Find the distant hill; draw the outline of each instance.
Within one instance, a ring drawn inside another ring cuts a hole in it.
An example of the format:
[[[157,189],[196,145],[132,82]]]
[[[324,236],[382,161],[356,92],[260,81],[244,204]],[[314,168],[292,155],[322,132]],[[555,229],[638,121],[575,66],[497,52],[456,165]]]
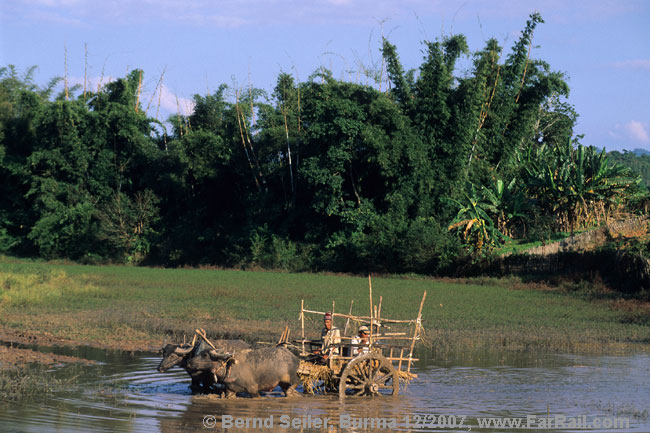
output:
[[[637,148],[630,152],[638,156],[646,155],[650,155],[650,151],[649,151],[645,149]]]

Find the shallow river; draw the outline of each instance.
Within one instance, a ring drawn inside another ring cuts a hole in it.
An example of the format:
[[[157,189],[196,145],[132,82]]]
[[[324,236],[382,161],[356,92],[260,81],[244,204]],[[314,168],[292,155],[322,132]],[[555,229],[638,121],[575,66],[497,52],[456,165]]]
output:
[[[337,396],[310,396],[291,398],[268,396],[257,399],[220,400],[212,396],[191,396],[188,387],[189,380],[185,372],[176,368],[164,374],[155,371],[161,357],[153,354],[129,354],[88,349],[77,351],[51,349],[59,353],[76,355],[99,361],[98,365],[86,367],[67,367],[53,370],[52,374],[65,375],[67,368],[79,375],[72,389],[52,393],[25,401],[0,405],[0,432],[7,432],[250,432],[336,432],[401,430],[406,431],[476,431],[480,432],[515,431],[551,431],[650,432],[650,356],[646,354],[618,356],[534,355],[488,353],[469,357],[434,358],[421,361],[414,368],[418,376],[398,397],[351,398],[340,404]],[[494,426],[494,422],[504,422],[503,427]]]

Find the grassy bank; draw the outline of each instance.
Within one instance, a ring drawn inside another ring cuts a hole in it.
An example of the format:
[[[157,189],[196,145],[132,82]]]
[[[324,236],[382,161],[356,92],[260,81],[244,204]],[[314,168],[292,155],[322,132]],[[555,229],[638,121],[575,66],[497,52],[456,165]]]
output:
[[[3,258],[0,262],[0,333],[6,338],[19,335],[53,339],[61,344],[88,344],[96,346],[130,349],[158,349],[164,340],[181,338],[184,333],[190,338],[195,327],[203,327],[212,335],[242,337],[250,341],[275,341],[287,323],[294,338],[301,332],[298,317],[301,298],[307,307],[321,311],[330,310],[335,299],[337,312],[348,312],[351,299],[355,300],[354,314],[365,314],[368,309],[368,280],[364,277],[197,269],[161,269],[115,266],[89,266],[32,262]],[[629,323],[629,312],[614,307],[615,301],[592,301],[560,291],[526,285],[516,280],[482,280],[464,281],[373,277],[373,291],[376,298],[383,296],[382,317],[414,319],[424,290],[428,293],[422,316],[427,337],[435,352],[493,348],[497,349],[602,352],[630,349],[648,350],[650,346],[650,326],[643,323]],[[307,327],[310,335],[316,336],[320,325],[320,317],[308,317]]]

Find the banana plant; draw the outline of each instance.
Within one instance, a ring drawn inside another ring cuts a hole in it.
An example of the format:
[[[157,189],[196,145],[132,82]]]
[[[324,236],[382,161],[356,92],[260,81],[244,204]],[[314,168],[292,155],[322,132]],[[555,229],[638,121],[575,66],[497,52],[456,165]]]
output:
[[[517,179],[515,178],[506,184],[503,180],[497,179],[488,187],[483,186],[481,190],[483,201],[490,204],[486,209],[491,213],[498,229],[505,236],[512,237],[513,230],[517,227],[525,223],[526,216],[525,211],[527,200],[524,194],[517,186]]]
[[[631,186],[640,182],[640,177],[631,176],[630,170],[618,164],[609,162],[605,149],[599,152],[592,146],[587,147],[568,141],[566,143],[549,148],[543,144],[524,156],[524,178],[529,194],[538,201],[547,214],[555,216],[557,230],[572,230],[588,227],[607,219],[612,213],[616,212],[627,197]]]
[[[484,194],[477,193],[475,185],[468,182],[464,194],[464,198],[463,202],[452,199],[448,199],[459,209],[456,216],[448,227],[448,230],[454,230],[470,253],[474,254],[487,253],[507,239],[494,224],[493,220],[489,213],[495,214],[498,209],[493,202],[485,198]]]

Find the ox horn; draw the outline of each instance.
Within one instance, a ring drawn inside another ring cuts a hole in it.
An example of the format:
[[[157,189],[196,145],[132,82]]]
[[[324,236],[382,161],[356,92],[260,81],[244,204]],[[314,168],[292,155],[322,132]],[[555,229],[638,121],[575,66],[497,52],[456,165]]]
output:
[[[208,351],[208,353],[211,359],[217,361],[223,361],[232,358],[233,354],[226,352],[220,352],[215,349],[213,349]]]
[[[193,346],[178,346],[173,352],[179,355],[184,356],[190,353],[194,348]]]

